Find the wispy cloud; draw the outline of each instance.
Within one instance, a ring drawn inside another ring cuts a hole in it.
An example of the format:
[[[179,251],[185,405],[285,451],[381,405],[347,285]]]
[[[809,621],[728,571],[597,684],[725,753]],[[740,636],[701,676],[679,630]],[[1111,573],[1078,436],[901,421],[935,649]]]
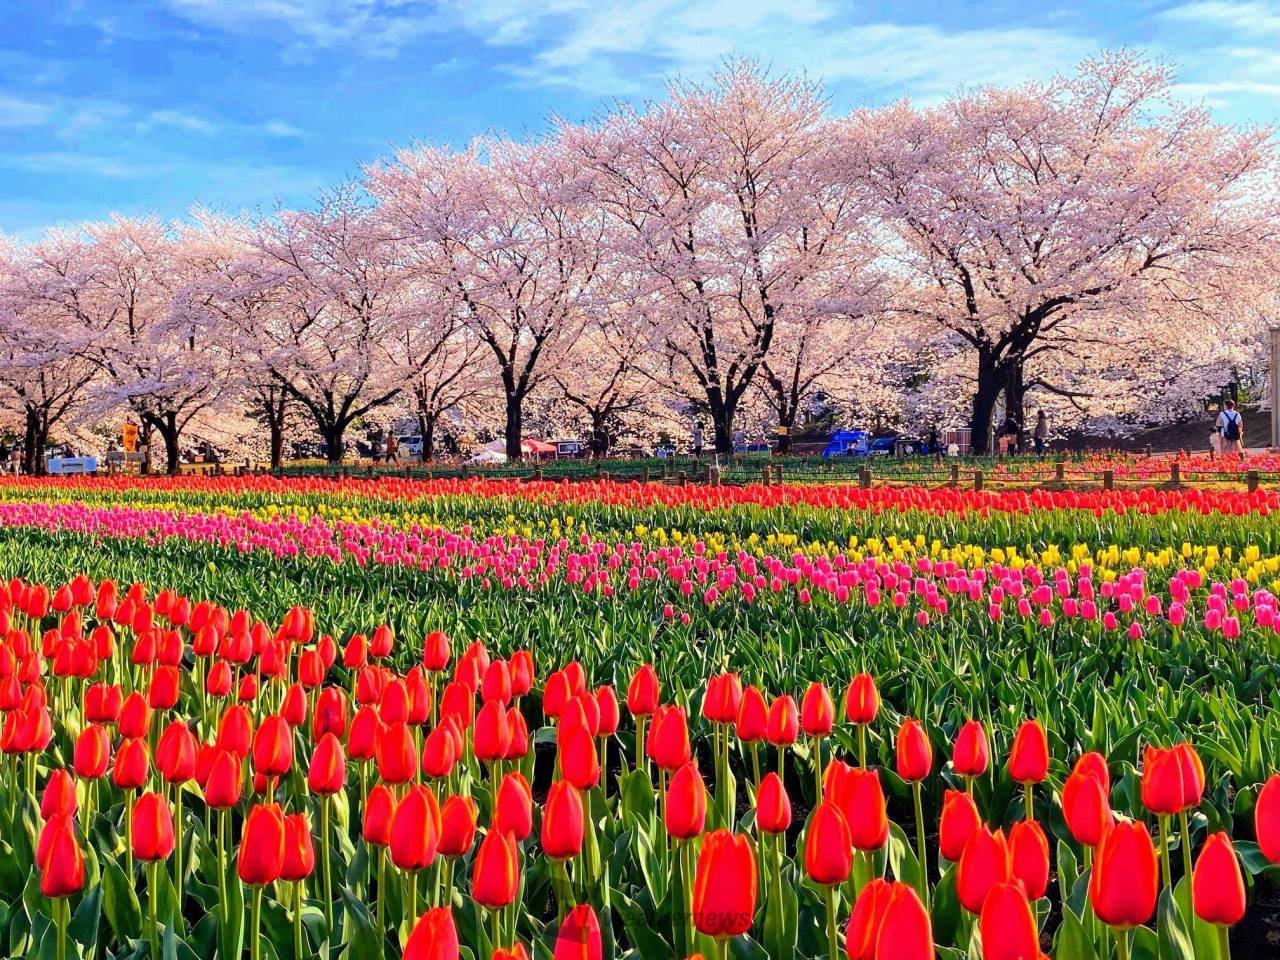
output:
[[[144,129],[151,125],[163,126],[194,133],[211,134],[217,132],[218,126],[211,121],[194,114],[174,109],[164,109],[151,112],[141,125]]]
[[[37,126],[46,123],[53,112],[51,105],[47,102],[0,93],[0,127],[14,127]]]
[[[274,31],[286,40],[285,57],[295,62],[309,59],[314,51],[346,46],[356,47],[372,56],[393,56],[415,38],[440,27],[434,0],[240,0],[164,0],[164,5],[173,12],[197,24],[231,33],[259,36],[265,31]]]
[[[270,120],[260,125],[261,130],[272,137],[285,138],[300,138],[306,134],[299,128],[282,120]]]
[[[1280,4],[1258,0],[1195,0],[1170,8],[1159,14],[1163,19],[1186,22],[1201,26],[1221,27],[1253,33],[1267,33],[1280,32]]]

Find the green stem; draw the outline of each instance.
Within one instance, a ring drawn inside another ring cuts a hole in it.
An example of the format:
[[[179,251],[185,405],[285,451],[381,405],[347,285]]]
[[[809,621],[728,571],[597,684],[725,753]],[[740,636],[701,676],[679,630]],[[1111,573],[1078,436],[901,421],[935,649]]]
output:
[[[1192,862],[1188,811],[1184,810],[1179,812],[1179,820],[1182,848],[1182,855],[1184,871],[1184,875],[1189,881],[1192,876],[1193,869]]]
[[[490,912],[492,923],[492,934],[491,945],[494,950],[501,949],[501,911],[493,908]]]
[[[821,739],[815,737],[813,740],[813,765],[815,781],[815,795],[814,804],[815,806],[821,802],[823,793],[823,780]]]
[[[260,922],[262,901],[265,887],[264,885],[254,885],[251,904],[250,935],[251,960],[260,960],[261,947],[260,932]]]
[[[857,724],[858,735],[859,765],[860,769],[866,769],[867,739],[867,732],[865,724]]]
[[[1026,783],[1024,786],[1024,797],[1025,819],[1030,822],[1035,819],[1034,812],[1033,787],[1031,783]]]
[[[1160,855],[1163,874],[1164,886],[1172,887],[1172,881],[1169,848],[1169,842],[1168,819],[1167,815],[1159,815]]]
[[[922,805],[922,783],[916,780],[912,785],[913,798],[916,826],[917,855],[920,868],[919,881],[919,890],[922,902],[927,908],[929,903],[929,891],[926,841]]]
[[[176,854],[175,865],[175,884],[179,902],[181,904],[184,884],[182,810],[182,785],[177,783],[175,793],[175,813],[174,817],[175,835],[175,850]]]
[[[386,853],[384,847],[378,846],[377,851],[378,866],[377,881],[377,893],[376,906],[378,929],[383,954],[385,955],[386,928],[385,921],[385,875]]]
[[[64,896],[54,900],[53,905],[57,930],[57,947],[56,954],[57,960],[66,960],[67,919],[69,912],[69,904]]]
[[[1219,948],[1219,954],[1220,960],[1230,960],[1229,926],[1224,925],[1216,925]]]
[[[134,882],[133,874],[134,870],[132,844],[132,830],[134,799],[132,790],[127,790],[125,794],[126,804],[125,845],[126,849],[126,871],[131,887]]]
[[[1129,936],[1127,930],[1115,929],[1114,931],[1117,949],[1117,956],[1118,960],[1129,960]]]
[[[302,927],[302,908],[301,883],[296,880],[293,884],[293,931],[295,960],[303,960],[304,956],[303,950]]]
[[[159,944],[158,896],[159,892],[158,875],[159,861],[153,860],[147,864],[147,872],[149,911],[150,922],[149,933],[152,960],[160,960],[161,955]]]
[[[824,888],[827,917],[827,929],[829,944],[829,954],[830,960],[839,960],[839,950],[834,885],[828,885]]]
[[[321,817],[322,821],[321,832],[322,845],[325,911],[327,927],[331,940],[333,933],[333,910],[330,845],[330,813],[331,797],[327,794],[321,798]]]

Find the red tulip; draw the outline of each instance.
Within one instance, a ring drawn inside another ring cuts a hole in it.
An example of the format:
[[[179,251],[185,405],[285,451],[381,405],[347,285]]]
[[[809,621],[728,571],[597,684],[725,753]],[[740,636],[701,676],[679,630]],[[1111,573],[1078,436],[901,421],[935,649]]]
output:
[[[805,871],[814,883],[826,886],[842,883],[848,878],[853,865],[853,849],[849,824],[838,806],[830,800],[823,800],[815,809],[807,826],[805,848]]]
[[[913,960],[929,960],[935,955],[928,914],[914,889],[905,883],[889,882],[876,878],[865,886],[855,903],[848,929],[845,951],[850,960],[897,960],[904,957]]]
[[[135,691],[125,698],[117,725],[121,737],[136,739],[146,737],[150,728],[152,709],[140,692]]]
[[[956,740],[953,755],[953,765],[957,773],[966,777],[982,776],[988,770],[990,759],[989,748],[985,730],[980,721],[970,719],[961,729]]]
[[[852,844],[859,851],[872,851],[880,849],[887,841],[889,829],[886,802],[880,783],[878,771],[871,769],[866,770],[850,767],[841,761],[834,761],[828,766],[824,786],[824,797],[836,803],[842,811],[849,826]]]
[[[319,742],[312,756],[308,771],[308,789],[312,794],[324,796],[331,795],[341,792],[345,785],[346,764],[342,746],[336,735],[330,732],[325,734]]]
[[[437,907],[429,910],[416,921],[404,947],[403,960],[458,960],[460,953],[459,942],[450,907]]]
[[[73,752],[73,768],[77,777],[88,780],[102,777],[108,768],[111,758],[110,736],[105,728],[96,724],[91,724],[83,729],[76,740]]]
[[[1257,798],[1255,808],[1255,834],[1260,850],[1271,864],[1280,864],[1280,773],[1271,776],[1262,787]]]
[[[1228,833],[1218,831],[1207,838],[1196,861],[1192,881],[1193,906],[1196,916],[1207,923],[1223,926],[1233,926],[1243,918],[1246,905],[1245,890],[1239,861]]]
[[[257,804],[251,808],[245,821],[237,866],[238,877],[247,885],[266,885],[280,879],[283,868],[285,853],[285,830],[284,819],[279,803]]]
[[[505,758],[506,753],[510,746],[511,730],[508,721],[507,708],[502,700],[492,699],[485,702],[476,716],[473,734],[473,746],[476,758],[484,762],[491,762]],[[495,661],[496,666],[502,661]]]
[[[1009,772],[1012,780],[1023,785],[1040,783],[1047,777],[1049,764],[1049,752],[1047,735],[1038,720],[1027,720],[1019,727],[1012,746],[1009,761]]]
[[[354,714],[347,736],[347,745],[351,758],[355,760],[368,760],[376,757],[377,743],[381,733],[382,725],[376,709],[369,705],[364,705]]]
[[[292,882],[304,880],[311,875],[315,868],[316,858],[311,830],[305,815],[300,813],[285,815],[284,822],[284,854],[281,873],[281,880]]]
[[[137,790],[145,784],[149,772],[150,758],[146,742],[140,739],[126,739],[121,744],[115,756],[112,772],[112,782],[122,790]]]
[[[880,704],[880,698],[873,678],[868,673],[859,673],[853,678],[846,692],[845,704],[848,721],[857,725],[869,725],[875,721]]]
[[[523,841],[532,831],[532,794],[528,783],[519,772],[514,771],[505,775],[498,788],[495,806],[492,829],[501,832],[510,833],[517,842]]]
[[[1010,882],[1012,876],[1010,852],[1002,830],[991,831],[983,824],[977,828],[970,837],[958,862],[956,877],[957,894],[962,906],[971,913],[978,915],[989,892],[995,885]]]
[[[41,819],[46,822],[57,816],[68,817],[74,815],[77,809],[76,785],[74,777],[66,770],[59,768],[51,772],[41,797],[40,812]]]
[[[53,828],[44,855],[39,861],[41,894],[50,898],[66,897],[77,893],[84,887],[85,869],[84,857],[69,818],[50,821],[49,826]]]
[[[566,728],[562,726],[564,743],[559,752],[562,776],[580,790],[590,790],[599,784],[601,772],[594,739],[586,727],[579,725]]]
[[[1148,746],[1144,754],[1141,785],[1141,797],[1143,805],[1149,812],[1162,816],[1177,814],[1184,808],[1186,792],[1183,780],[1183,766],[1174,750]]]
[[[470,796],[451,795],[445,801],[441,810],[441,822],[440,837],[437,851],[440,856],[455,857],[464,855],[469,852],[473,844],[477,826],[478,811],[474,801]]]
[[[744,690],[736,720],[735,733],[739,740],[745,743],[756,743],[766,739],[768,727],[768,708],[763,695],[757,687],[751,685]]]
[[[659,706],[660,686],[656,672],[652,664],[645,664],[637,669],[628,686],[627,695],[627,709],[634,716],[647,716],[653,714]]]
[[[587,904],[581,904],[573,908],[566,916],[559,930],[554,949],[553,960],[601,960],[603,952],[601,929],[593,908]]]
[[[218,750],[213,758],[203,791],[206,804],[213,809],[229,809],[237,804],[241,796],[243,788],[243,779],[240,759],[234,753],[224,750]]]
[[[1158,889],[1158,869],[1155,849],[1150,834],[1142,824],[1135,822],[1119,821],[1110,828],[1097,849],[1089,889],[1090,901],[1098,917],[1109,926],[1124,929],[1145,924],[1154,913]]]
[[[940,850],[944,858],[952,862],[959,861],[970,838],[981,824],[981,818],[972,797],[966,792],[947,789],[945,793],[939,828],[939,842]]]
[[[792,820],[792,810],[789,798],[782,780],[776,773],[770,772],[763,777],[757,794],[756,823],[761,831],[772,834],[784,833],[790,827]]]
[[[695,927],[700,933],[719,939],[743,935],[752,925],[757,895],[757,872],[755,856],[750,839],[722,829],[711,833],[704,838],[699,856],[692,893],[692,916]]]
[[[695,761],[691,760],[679,768],[670,779],[664,806],[664,821],[668,835],[679,840],[689,840],[699,835],[704,829],[707,810],[706,790]]]
[[[1062,794],[1062,811],[1069,830],[1076,841],[1083,845],[1093,847],[1098,844],[1114,820],[1105,786],[1096,775],[1078,764],[1064,783]]]
[[[364,805],[362,825],[362,836],[366,843],[384,847],[389,846],[391,837],[391,828],[396,806],[394,796],[390,788],[383,784],[373,786]]]
[[[541,840],[544,853],[555,860],[566,860],[578,856],[582,849],[585,832],[585,817],[583,801],[581,795],[572,783],[563,780],[552,783],[544,808],[541,829]]]
[[[980,917],[980,928],[984,960],[1038,960],[1041,956],[1038,927],[1027,896],[1019,883],[998,883],[990,891],[983,905]]]
[[[282,716],[270,715],[264,719],[253,740],[252,754],[254,771],[267,777],[282,776],[288,773],[292,765],[293,755],[293,737],[289,726]]]
[[[1200,805],[1205,787],[1205,778],[1203,764],[1196,750],[1189,743],[1179,743],[1172,748],[1182,773],[1183,793],[1182,803],[1185,810]]]
[[[450,645],[448,636],[442,631],[437,630],[429,633],[424,641],[423,664],[429,671],[440,672],[446,669],[451,657]]]
[[[489,909],[500,909],[514,902],[520,881],[520,867],[516,842],[510,834],[497,830],[491,830],[480,843],[473,866],[472,897],[479,904]]]
[[[1021,881],[1027,895],[1032,901],[1044,897],[1048,885],[1050,866],[1048,841],[1043,830],[1035,820],[1021,820],[1014,824],[1009,833],[1008,839],[1013,879]]]
[[[377,738],[377,763],[379,775],[384,782],[394,785],[404,784],[414,779],[417,773],[417,750],[411,733],[406,723],[401,721],[384,727],[379,732]]]
[[[130,828],[131,845],[134,857],[143,861],[153,861],[165,859],[174,851],[175,837],[172,814],[164,798],[149,790],[141,795],[134,807]]]
[[[422,785],[413,785],[395,808],[390,827],[389,848],[392,862],[398,869],[413,871],[426,869],[434,862],[438,845],[440,829],[440,813],[434,795]]]
[[[824,738],[830,735],[834,726],[835,708],[829,692],[823,684],[814,681],[808,687],[802,699],[800,721],[801,727],[807,736],[818,738]]]
[[[684,712],[678,707],[660,707],[654,715],[647,739],[646,748],[647,754],[660,768],[669,772],[673,772],[691,759],[691,750]]]
[[[932,748],[928,737],[919,721],[912,719],[905,719],[899,729],[896,744],[896,769],[898,774],[904,781],[917,783],[927,779],[932,768]]]
[[[789,746],[795,742],[799,733],[799,713],[793,698],[787,694],[775,699],[770,707],[767,732],[767,740],[775,746]]]
[[[166,781],[171,784],[182,784],[195,777],[198,746],[195,736],[184,721],[175,720],[166,727],[159,740],[156,753],[156,766]]]

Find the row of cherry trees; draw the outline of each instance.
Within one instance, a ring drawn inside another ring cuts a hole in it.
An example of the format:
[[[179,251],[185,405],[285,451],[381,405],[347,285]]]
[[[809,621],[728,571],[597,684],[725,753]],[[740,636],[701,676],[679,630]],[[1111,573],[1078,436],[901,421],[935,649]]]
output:
[[[0,385],[22,421],[29,464],[58,426],[128,415],[165,451],[172,470],[190,425],[250,411],[278,463],[290,423],[306,421],[336,459],[353,422],[393,410],[417,417],[429,455],[442,418],[492,417],[516,457],[531,402],[575,410],[599,439],[624,417],[647,423],[690,407],[706,417],[716,450],[728,451],[745,406],[765,407],[772,422],[791,428],[815,394],[855,412],[878,408],[971,427],[981,450],[999,402],[1020,419],[1025,396],[1084,417],[1131,419],[1164,414],[1220,385],[1225,370],[1252,363],[1274,302],[1279,214],[1270,134],[1215,125],[1204,110],[1172,100],[1169,71],[1125,54],[1085,62],[1075,75],[1011,89],[981,89],[924,109],[905,102],[831,118],[820,87],[797,77],[772,78],[750,63],[730,63],[707,84],[673,83],[665,99],[642,108],[621,107],[593,124],[558,123],[540,140],[480,139],[464,150],[416,144],[366,169],[360,180],[327,193],[311,208],[234,219],[200,211],[180,226],[117,217],[6,248],[0,258]]]

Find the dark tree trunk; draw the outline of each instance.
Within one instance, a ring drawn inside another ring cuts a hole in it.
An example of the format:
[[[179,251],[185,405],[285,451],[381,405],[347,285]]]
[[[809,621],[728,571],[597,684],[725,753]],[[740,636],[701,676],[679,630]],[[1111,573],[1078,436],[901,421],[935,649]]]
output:
[[[180,429],[177,424],[177,413],[169,412],[162,414],[145,414],[145,421],[159,433],[164,441],[166,458],[166,470],[169,475],[178,475],[180,466],[180,455],[179,451]]]
[[[419,431],[422,439],[422,444],[420,458],[421,462],[428,463],[434,458],[434,438],[437,415],[433,413],[429,414],[420,412],[418,416]]]
[[[24,438],[24,454],[27,474],[42,476],[47,472],[44,453],[48,438],[48,425],[42,412],[29,406],[26,410]]]
[[[284,434],[283,425],[272,419],[269,423],[270,437],[270,468],[274,471],[281,469],[283,464]]]
[[[731,394],[727,398],[718,385],[711,385],[706,390],[708,408],[712,422],[714,451],[722,455],[729,455],[733,453],[732,436],[732,425],[736,411],[737,397]]]
[[[506,392],[506,411],[505,444],[506,454],[509,460],[519,460],[522,455],[522,396],[512,389],[508,388]]]
[[[610,439],[607,428],[608,412],[600,410],[592,410],[590,413],[592,424],[591,451],[593,457],[597,459],[603,459],[608,456],[610,445]]]
[[[326,444],[326,459],[330,464],[339,464],[343,458],[343,439],[345,432],[346,424],[333,422],[320,425],[320,432]]]
[[[152,453],[151,445],[152,429],[152,424],[146,414],[139,413],[140,426],[138,432],[138,440],[139,448],[145,451],[140,468],[140,473],[147,474],[151,473]]]
[[[990,436],[995,405],[1001,391],[1006,385],[1004,379],[1005,371],[1002,363],[998,362],[989,348],[979,348],[979,356],[977,380],[972,402],[970,450],[977,455],[990,453]]]

